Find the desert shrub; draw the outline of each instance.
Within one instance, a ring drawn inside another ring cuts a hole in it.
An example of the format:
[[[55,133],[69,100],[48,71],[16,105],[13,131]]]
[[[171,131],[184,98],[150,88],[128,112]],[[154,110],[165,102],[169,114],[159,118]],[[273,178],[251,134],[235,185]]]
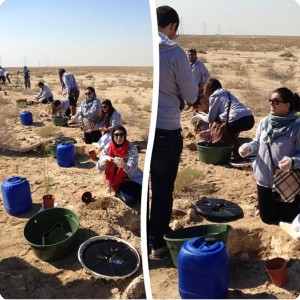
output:
[[[287,67],[289,68],[285,71],[279,71],[275,69],[273,65],[269,65],[267,69],[264,74],[267,77],[273,80],[277,80],[278,81],[283,85],[285,85],[287,81],[289,81],[293,79],[296,73],[295,68],[296,68],[294,64]]]
[[[9,104],[12,102],[8,99],[6,99],[1,96],[0,97],[0,106],[8,104]]]
[[[286,51],[288,52],[285,52],[279,55],[280,57],[289,58],[295,58],[295,57],[290,51]]]
[[[147,80],[149,81],[143,81],[138,83],[136,86],[138,88],[151,89],[153,86],[153,81],[151,80]]]
[[[138,102],[133,98],[135,97],[129,96],[127,97],[125,97],[122,101],[123,104],[126,104],[133,108],[137,108],[138,104]]]
[[[189,186],[192,183],[197,181],[202,180],[206,177],[205,176],[203,172],[199,170],[191,168],[192,167],[187,167],[187,168],[180,170],[177,175],[174,188],[174,194],[177,195],[181,192],[184,192],[185,188]]]
[[[202,63],[207,63],[207,58],[203,56],[200,56],[199,59]]]
[[[149,104],[145,104],[143,107],[143,111],[150,112],[151,112],[151,105]]]
[[[45,126],[37,130],[36,132],[39,136],[44,137],[48,137],[55,136],[58,132],[58,128],[52,125],[48,125],[50,126]]]
[[[16,107],[5,105],[7,106],[2,105],[4,106],[0,106],[0,119],[4,119],[5,120],[15,118],[19,116],[20,112],[20,110]]]
[[[84,77],[87,79],[94,79],[94,76],[92,75],[88,75]]]

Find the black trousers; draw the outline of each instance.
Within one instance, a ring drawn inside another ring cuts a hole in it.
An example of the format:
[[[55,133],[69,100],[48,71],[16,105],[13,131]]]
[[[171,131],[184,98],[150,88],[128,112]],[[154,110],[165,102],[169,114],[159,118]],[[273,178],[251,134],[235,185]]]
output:
[[[86,144],[92,144],[94,142],[98,142],[101,137],[101,132],[98,130],[94,130],[96,131],[88,132],[84,132],[84,140]]]
[[[264,223],[271,224],[277,224],[281,221],[287,222],[291,223],[300,212],[300,195],[297,196],[294,202],[290,203],[282,202],[275,200],[272,194],[272,189],[264,187],[257,185],[258,199],[259,211],[261,219]]]

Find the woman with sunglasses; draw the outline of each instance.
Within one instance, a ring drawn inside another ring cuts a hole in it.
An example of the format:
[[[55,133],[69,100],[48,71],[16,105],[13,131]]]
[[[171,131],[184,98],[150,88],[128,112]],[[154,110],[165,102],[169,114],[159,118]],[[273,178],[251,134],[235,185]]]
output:
[[[143,173],[139,167],[138,169],[138,152],[136,146],[128,141],[126,129],[123,126],[119,125],[113,128],[112,133],[112,141],[106,145],[102,151],[96,166],[99,171],[104,172],[106,183],[109,189],[115,193],[117,197],[118,197],[126,203],[131,204],[140,201],[141,197]]]
[[[299,196],[291,203],[277,201],[273,196],[272,190],[274,170],[272,160],[273,159],[274,165],[280,169],[287,172],[292,168],[300,168],[300,120],[296,113],[300,108],[300,98],[298,94],[294,93],[285,87],[281,87],[274,91],[269,99],[270,111],[269,115],[261,120],[256,131],[256,136],[250,143],[246,143],[240,146],[239,150],[240,156],[245,157],[251,155],[258,155],[253,165],[253,170],[257,185],[258,201],[260,216],[263,222],[269,224],[277,224],[281,221],[290,222],[300,213],[300,198]]]
[[[112,103],[109,99],[105,99],[102,103],[102,107],[100,111],[99,126],[99,131],[100,131],[102,135],[100,139],[97,144],[94,145],[98,147],[102,149],[103,149],[105,145],[111,141],[111,132],[114,127],[118,125],[122,125],[122,121],[120,113],[113,107]]]
[[[81,128],[84,132],[84,140],[86,144],[91,144],[98,141],[101,137],[101,133],[98,129],[98,118],[101,107],[101,102],[96,96],[95,89],[92,87],[87,87],[85,91],[85,98],[82,102],[78,111],[75,116],[71,117],[71,121],[74,122],[80,118],[82,122]]]

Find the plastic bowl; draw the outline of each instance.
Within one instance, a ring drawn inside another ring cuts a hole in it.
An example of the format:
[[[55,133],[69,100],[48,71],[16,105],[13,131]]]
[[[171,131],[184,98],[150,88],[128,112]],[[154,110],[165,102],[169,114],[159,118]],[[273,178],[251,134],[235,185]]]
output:
[[[73,251],[77,243],[77,231],[79,227],[79,219],[77,215],[68,209],[60,208],[51,208],[43,211],[39,212],[29,219],[24,228],[24,238],[31,247],[35,255],[42,260],[47,261],[57,260],[65,257]]]
[[[222,164],[226,164],[228,163],[230,159],[233,146],[232,144],[218,143],[210,144],[212,143],[203,142],[199,142],[201,143],[197,143],[197,147],[199,159],[201,161],[208,164],[213,164],[217,165]]]
[[[227,224],[208,224],[206,225],[201,225],[184,228],[173,231],[165,234],[164,238],[169,249],[174,266],[178,268],[178,255],[181,248],[184,242],[193,238],[201,237],[205,238],[210,237],[214,238],[219,241],[223,241],[227,248],[228,249],[232,227]]]

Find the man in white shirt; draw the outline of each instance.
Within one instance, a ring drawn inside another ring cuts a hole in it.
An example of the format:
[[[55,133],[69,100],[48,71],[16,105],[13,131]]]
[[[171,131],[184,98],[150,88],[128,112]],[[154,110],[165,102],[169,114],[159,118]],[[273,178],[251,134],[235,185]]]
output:
[[[53,95],[48,86],[46,86],[43,82],[39,82],[38,85],[40,89],[40,91],[36,98],[34,99],[38,101],[37,102],[45,104],[54,102],[53,101]]]

